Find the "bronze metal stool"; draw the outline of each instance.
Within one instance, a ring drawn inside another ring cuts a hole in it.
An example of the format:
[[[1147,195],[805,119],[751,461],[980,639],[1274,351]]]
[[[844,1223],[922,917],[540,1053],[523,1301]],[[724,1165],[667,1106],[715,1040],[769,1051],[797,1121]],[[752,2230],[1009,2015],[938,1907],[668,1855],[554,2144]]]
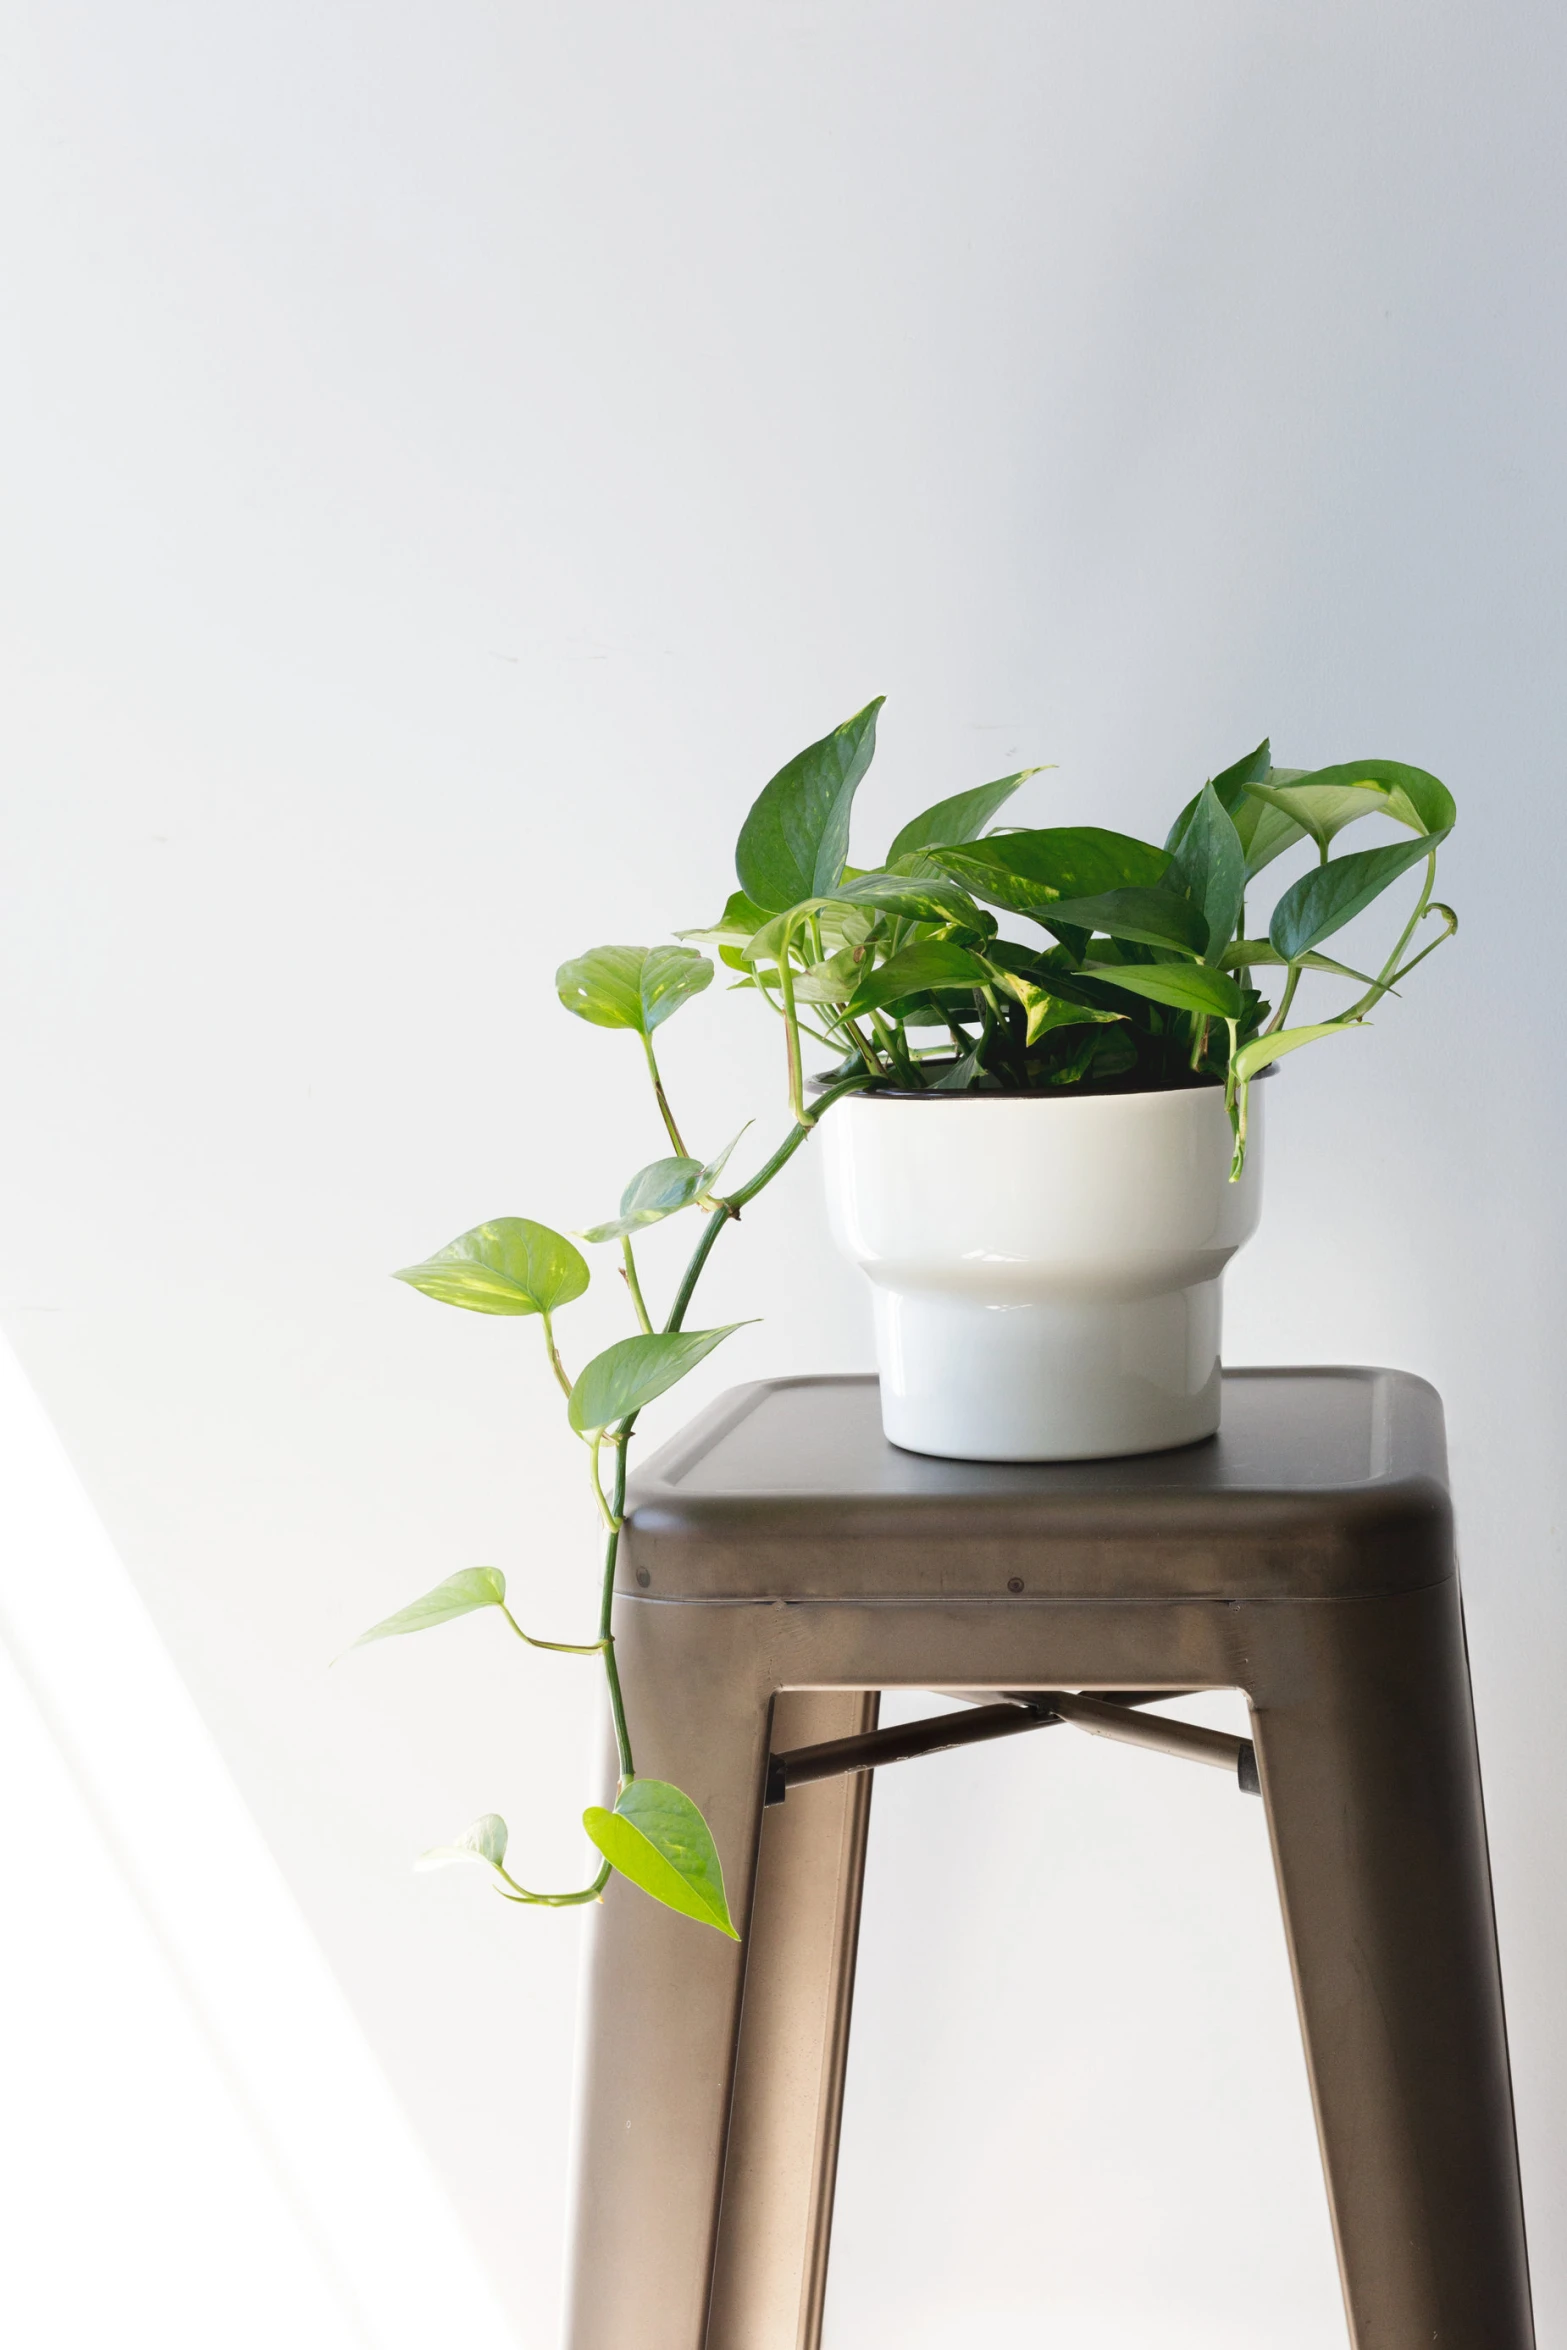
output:
[[[787,1379],[733,1391],[652,1460],[632,1489],[615,1625],[640,1763],[698,1800],[717,1835],[742,1946],[692,1926],[614,1879],[594,1922],[567,2322],[569,2350],[813,2350],[819,2338],[873,1764],[1065,1720],[1222,1761],[1261,1793],[1270,1829],[1354,2350],[1533,2350],[1531,2313],[1501,1991],[1439,1398],[1424,1382],[1392,1371],[1311,1368],[1227,1373],[1220,1435],[1166,1455],[1066,1465],[963,1464],[899,1452],[881,1437],[874,1379]],[[1219,1686],[1247,1693],[1252,1742],[1136,1714],[1139,1699]],[[878,1692],[895,1687],[965,1694],[976,1712],[873,1736]]]

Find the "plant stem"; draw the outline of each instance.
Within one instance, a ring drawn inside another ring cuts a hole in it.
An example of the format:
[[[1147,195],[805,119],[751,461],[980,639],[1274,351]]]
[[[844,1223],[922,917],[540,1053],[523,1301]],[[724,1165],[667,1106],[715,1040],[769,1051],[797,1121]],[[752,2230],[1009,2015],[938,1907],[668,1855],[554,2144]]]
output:
[[[1288,974],[1283,995],[1275,1015],[1268,1025],[1267,1033],[1271,1034],[1282,1029],[1293,1001],[1301,977],[1302,965],[1293,961],[1288,967]]]
[[[1401,974],[1398,968],[1400,958],[1425,914],[1429,905],[1436,875],[1436,852],[1434,848],[1428,856],[1424,884],[1410,918],[1372,987],[1343,1016],[1346,1021],[1358,1018],[1386,993],[1393,979]]]
[[[731,1199],[717,1199],[706,1222],[700,1239],[683,1276],[669,1315],[664,1326],[666,1332],[678,1331],[708,1256],[726,1222],[740,1212]],[[797,1126],[791,1138],[791,1147],[805,1139],[808,1129]]]
[[[651,1336],[653,1327],[648,1313],[639,1281],[631,1241],[629,1234],[622,1234],[621,1245],[624,1263],[624,1275],[642,1332]]]
[[[612,1632],[614,1584],[620,1534],[624,1517],[629,1443],[637,1421],[634,1413],[619,1423],[610,1440],[616,1452],[612,1499],[606,1503],[598,1473],[597,1444],[591,1446],[593,1490],[606,1530],[601,1582],[598,1646],[603,1656],[623,1788],[636,1776]],[[796,1125],[758,1173],[731,1195],[715,1201],[664,1326],[668,1334],[679,1330],[703,1269],[721,1231],[775,1177],[809,1135],[813,1124],[839,1099],[870,1081],[858,1074],[825,1091],[812,1119]],[[553,1897],[563,1902],[592,1896]]]
[[[524,1888],[503,1868],[497,1871],[514,1891],[502,1894],[501,1898],[530,1905],[562,1907],[584,1905],[600,1897],[611,1873],[611,1865],[606,1861],[588,1887],[569,1894],[540,1894]]]
[[[600,1435],[586,1440],[590,1464],[590,1476],[596,1507],[608,1535],[612,1537],[618,1534],[620,1521],[617,1513],[611,1506],[604,1494],[599,1474],[598,1457],[601,1445],[606,1439]]]
[[[793,969],[791,959],[793,934],[791,925],[786,923],[780,944],[777,966],[786,1028],[786,1044],[790,1105],[801,1128],[808,1126],[803,1094],[803,1076],[798,1021],[795,1007]]]
[[[1400,966],[1385,984],[1389,991],[1431,953],[1456,933],[1456,918],[1451,918],[1440,935],[1407,963]],[[1447,909],[1438,906],[1426,909],[1447,913]]]
[[[642,1031],[642,1041],[649,1071],[658,1106],[675,1154],[683,1158],[689,1156],[673,1117],[662,1083],[655,1056],[651,1036]]]
[[[622,1793],[635,1776],[633,1756],[615,1652],[612,1626],[614,1583],[620,1532],[624,1514],[628,1442],[634,1419],[627,1419],[617,1433],[613,1500],[605,1546],[601,1583],[599,1634],[617,1748]],[[594,1485],[599,1488],[595,1451]]]
[[[853,1048],[858,1052],[869,1074],[879,1077],[884,1073],[876,1060],[874,1050],[855,1021],[846,1016],[834,1024],[840,1031],[840,1042],[845,1031]],[[879,1033],[882,1025],[878,1014],[873,1011],[870,1016]]]
[[[552,1320],[549,1310],[543,1310],[540,1317],[548,1356],[554,1375],[569,1403],[573,1391],[573,1384],[566,1372],[554,1339]]]
[[[810,1035],[830,1049],[834,1048],[841,1044],[841,1039],[836,1038],[802,1018],[797,1014],[797,1024],[803,1033]],[[774,998],[771,989],[762,973],[758,971],[753,974],[756,990],[778,1017],[784,1017],[782,1004]]]
[[[516,1635],[529,1646],[558,1653],[591,1656],[599,1654],[602,1648],[602,1641],[585,1644],[572,1644],[549,1641],[527,1634],[503,1604],[501,1612]]]
[[[901,1023],[889,1021],[880,1010],[873,1010],[870,1016],[878,1044],[892,1065],[894,1073],[911,1083],[915,1074],[909,1055]]]

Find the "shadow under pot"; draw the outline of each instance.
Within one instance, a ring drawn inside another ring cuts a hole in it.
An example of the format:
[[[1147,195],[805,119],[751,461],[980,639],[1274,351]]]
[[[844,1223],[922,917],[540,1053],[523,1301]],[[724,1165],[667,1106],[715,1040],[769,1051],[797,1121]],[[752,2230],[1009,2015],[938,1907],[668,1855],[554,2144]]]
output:
[[[872,1282],[884,1433],[898,1447],[943,1457],[1005,1461],[1075,1460],[1167,1450],[1213,1434],[1220,1419],[1221,1276],[1229,1259],[1254,1231],[1259,1219],[1264,1085],[1253,1088],[1246,1168],[1231,1184],[1232,1132],[1221,1085],[1194,1085],[1171,1090],[1096,1094],[852,1094],[823,1119],[824,1170],[834,1239]]]

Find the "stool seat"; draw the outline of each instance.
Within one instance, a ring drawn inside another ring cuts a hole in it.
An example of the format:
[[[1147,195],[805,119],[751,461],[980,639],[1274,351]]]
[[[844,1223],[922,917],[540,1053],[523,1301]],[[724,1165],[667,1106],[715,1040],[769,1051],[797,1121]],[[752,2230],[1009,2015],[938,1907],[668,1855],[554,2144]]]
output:
[[[1055,1596],[1351,1596],[1417,1586],[1451,1570],[1451,1531],[1441,1399],[1428,1383],[1393,1370],[1314,1368],[1226,1373],[1218,1434],[1164,1453],[1078,1463],[992,1464],[941,1459],[900,1450],[883,1437],[874,1375],[761,1381],[732,1391],[643,1467],[634,1482],[617,1583],[628,1595],[752,1599],[1006,1593],[1027,1553],[1025,1590]]]
[[[1426,1383],[1392,1370],[1313,1368],[1228,1372],[1218,1435],[1165,1454],[1073,1464],[975,1464],[903,1453],[884,1439],[873,1378],[809,1378],[760,1383],[726,1395],[637,1474],[620,1547],[614,1627],[639,1771],[678,1783],[704,1810],[720,1847],[739,1946],[656,1906],[617,1876],[593,1916],[579,2097],[568,2350],[815,2350],[819,2343],[872,1780],[868,1768],[782,1790],[770,1758],[869,1734],[885,1688],[1000,1694],[1243,1690],[1250,1708],[1254,1772],[1267,1814],[1354,2350],[1532,2350],[1533,2336],[1499,1970],[1439,1399]]]

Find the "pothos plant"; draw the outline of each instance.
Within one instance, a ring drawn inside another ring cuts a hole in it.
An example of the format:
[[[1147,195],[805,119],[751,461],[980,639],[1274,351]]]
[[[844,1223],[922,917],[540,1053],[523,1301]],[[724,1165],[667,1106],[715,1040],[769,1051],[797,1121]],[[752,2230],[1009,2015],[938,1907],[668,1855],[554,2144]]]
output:
[[[589,1265],[572,1238],[523,1217],[478,1226],[396,1277],[443,1304],[537,1321],[571,1434],[581,1443],[601,1540],[596,1631],[584,1642],[545,1641],[518,1624],[499,1568],[467,1567],[362,1636],[367,1643],[492,1608],[527,1646],[600,1662],[620,1765],[614,1808],[589,1806],[582,1821],[601,1863],[587,1883],[566,1892],[535,1892],[506,1870],[507,1824],[490,1814],[420,1863],[478,1862],[508,1901],[562,1909],[596,1901],[614,1870],[670,1908],[736,1939],[718,1854],[700,1810],[677,1786],[637,1772],[615,1651],[612,1603],[631,1440],[640,1414],[740,1327],[686,1328],[700,1277],[720,1236],[780,1173],[832,1105],[851,1091],[1083,1093],[1222,1084],[1235,1136],[1232,1180],[1244,1167],[1250,1082],[1280,1056],[1359,1024],[1457,924],[1433,895],[1437,850],[1456,820],[1453,798],[1436,776],[1397,761],[1361,760],[1308,771],[1273,767],[1267,742],[1209,781],[1180,811],[1163,847],[1098,827],[1013,828],[996,822],[1032,768],[943,800],[906,823],[874,869],[848,863],[851,808],[873,754],[880,698],[786,764],[757,797],[738,836],[736,890],[716,924],[655,947],[601,946],[560,967],[559,1000],[586,1023],[635,1035],[671,1152],[631,1176],[616,1215],[575,1237],[616,1252],[635,1329],[571,1373],[556,1341],[556,1317],[589,1288]],[[781,1021],[791,1123],[772,1155],[742,1183],[726,1174],[732,1145],[707,1161],[689,1152],[660,1075],[654,1036],[714,978],[707,945]],[[1412,868],[1424,868],[1417,896],[1378,972],[1368,975],[1321,952],[1324,944]],[[635,1253],[639,1233],[689,1210],[698,1238],[660,1321],[649,1307]],[[1247,913],[1260,875],[1299,843],[1316,858],[1278,897],[1264,930]],[[1356,991],[1341,1008],[1292,1026],[1290,1017],[1307,976]],[[1339,834],[1372,815],[1390,820],[1395,837],[1369,849],[1334,854]],[[834,1055],[834,1065],[807,1085],[804,1038]],[[1021,939],[1002,935],[1000,916],[1029,926]],[[1428,918],[1440,923],[1435,939],[1414,944]]]

